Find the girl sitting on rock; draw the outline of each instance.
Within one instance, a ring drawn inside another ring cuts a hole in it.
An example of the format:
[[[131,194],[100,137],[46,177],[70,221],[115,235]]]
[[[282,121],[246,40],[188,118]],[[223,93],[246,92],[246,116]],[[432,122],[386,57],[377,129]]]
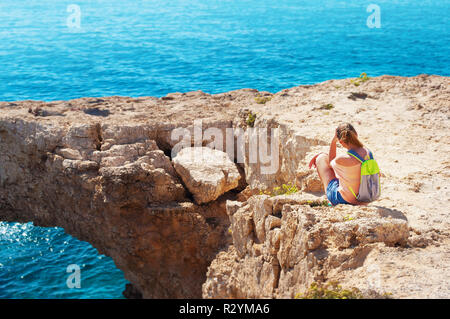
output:
[[[361,177],[361,164],[369,159],[373,160],[373,156],[369,150],[363,147],[363,144],[359,141],[357,133],[353,126],[347,122],[338,126],[330,146],[329,154],[321,153],[317,154],[309,163],[309,168],[315,166],[322,183],[328,199],[333,206],[339,204],[366,205],[368,200],[360,201],[358,192],[361,193],[360,187]],[[376,199],[379,196],[379,175],[377,171],[375,182],[369,181],[369,188],[373,184],[377,189],[374,190],[368,189],[368,193],[378,192],[378,193],[369,195]],[[347,155],[336,156],[336,143],[339,142],[342,146],[348,150]],[[370,166],[376,165],[373,171],[374,173],[379,168],[374,160]]]

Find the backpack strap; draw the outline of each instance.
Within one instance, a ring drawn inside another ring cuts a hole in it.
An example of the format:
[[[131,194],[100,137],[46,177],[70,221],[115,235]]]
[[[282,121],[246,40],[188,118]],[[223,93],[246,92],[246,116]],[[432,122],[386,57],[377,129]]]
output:
[[[348,150],[347,153],[348,154],[352,156],[362,163],[366,160],[360,156],[356,151],[352,150]],[[369,159],[374,159],[372,152],[370,150],[366,149],[369,155]]]
[[[353,150],[348,150],[347,153],[348,154],[351,156],[352,156],[358,160],[359,162],[363,163],[365,160],[362,158],[361,158],[359,154],[358,154]]]
[[[355,198],[356,200],[357,198],[357,196],[352,188],[352,187],[349,186],[349,189]]]
[[[352,156],[358,160],[361,164],[365,161],[363,158],[361,158],[359,154],[358,154],[353,150],[348,150],[347,153],[348,155]],[[356,200],[357,198],[357,196],[354,190],[349,186],[349,189],[351,193],[352,193]]]

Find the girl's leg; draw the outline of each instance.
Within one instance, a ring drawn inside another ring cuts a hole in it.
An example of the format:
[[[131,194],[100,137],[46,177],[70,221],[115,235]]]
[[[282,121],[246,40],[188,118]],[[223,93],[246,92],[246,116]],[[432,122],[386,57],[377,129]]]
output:
[[[317,171],[323,185],[326,194],[326,190],[329,183],[332,179],[336,178],[334,171],[330,165],[329,163],[328,156],[327,154],[322,153],[317,157],[316,162]]]

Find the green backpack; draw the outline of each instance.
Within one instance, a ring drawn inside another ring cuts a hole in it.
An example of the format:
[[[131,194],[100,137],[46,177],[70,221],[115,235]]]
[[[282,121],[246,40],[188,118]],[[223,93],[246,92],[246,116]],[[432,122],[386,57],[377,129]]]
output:
[[[380,172],[379,167],[373,156],[372,152],[368,149],[369,155],[368,159],[364,159],[358,154],[354,150],[350,150],[346,153],[356,158],[361,164],[361,177],[359,190],[357,195],[351,187],[348,187],[357,200],[363,202],[370,202],[374,201],[380,197],[381,191],[380,176]]]

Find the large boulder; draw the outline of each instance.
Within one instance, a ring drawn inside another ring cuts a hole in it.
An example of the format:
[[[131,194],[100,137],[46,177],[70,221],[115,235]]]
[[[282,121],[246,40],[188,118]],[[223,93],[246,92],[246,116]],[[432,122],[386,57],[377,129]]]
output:
[[[213,201],[228,191],[238,187],[241,176],[236,164],[231,161],[226,153],[206,147],[189,147],[181,150],[173,159],[174,168],[180,176],[186,187],[193,195],[194,199],[197,204],[201,204]]]

